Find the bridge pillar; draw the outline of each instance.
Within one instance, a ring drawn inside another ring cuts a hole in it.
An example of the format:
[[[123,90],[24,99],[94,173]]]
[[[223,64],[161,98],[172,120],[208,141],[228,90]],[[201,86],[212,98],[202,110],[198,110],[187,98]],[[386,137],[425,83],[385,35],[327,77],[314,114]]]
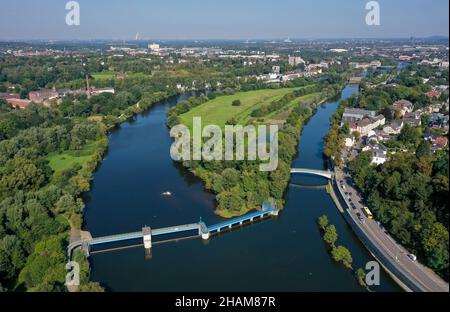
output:
[[[90,246],[88,242],[83,242],[82,247],[82,249],[85,253],[88,258],[90,255]]]
[[[210,237],[210,233],[208,232],[206,233],[202,233],[201,235],[203,240],[208,240]]]
[[[277,209],[273,211],[270,213],[272,216],[278,216],[279,212],[279,210]]]
[[[146,249],[145,250],[145,260],[151,260],[152,258],[152,249],[150,248]]]
[[[149,227],[145,227],[141,230],[143,231],[143,236],[144,248],[147,249],[151,249],[152,247],[152,241],[151,228]]]

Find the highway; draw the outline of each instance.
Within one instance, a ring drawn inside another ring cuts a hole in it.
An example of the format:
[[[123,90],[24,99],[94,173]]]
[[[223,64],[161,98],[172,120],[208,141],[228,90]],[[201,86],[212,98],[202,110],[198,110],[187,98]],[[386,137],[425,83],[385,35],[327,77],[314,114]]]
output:
[[[449,285],[430,269],[421,264],[417,261],[412,260],[409,252],[392,238],[379,222],[367,219],[363,212],[364,203],[364,199],[353,184],[351,176],[336,168],[336,186],[344,198],[347,205],[350,218],[347,218],[349,222],[353,222],[365,235],[370,242],[368,248],[389,271],[398,279],[412,291],[425,292],[449,292]]]

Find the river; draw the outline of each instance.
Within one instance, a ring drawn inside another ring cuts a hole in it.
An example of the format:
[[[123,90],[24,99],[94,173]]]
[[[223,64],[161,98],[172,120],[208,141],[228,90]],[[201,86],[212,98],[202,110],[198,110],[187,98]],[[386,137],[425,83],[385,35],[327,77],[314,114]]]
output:
[[[374,260],[345,222],[324,188],[308,187],[326,183],[322,178],[299,176],[294,178],[286,194],[286,206],[278,218],[267,220],[213,237],[207,243],[198,238],[154,245],[151,257],[146,256],[142,246],[92,254],[90,260],[92,266],[91,279],[100,283],[109,291],[346,291],[364,291],[357,283],[352,273],[332,260],[322,239],[317,224],[317,217],[327,214],[331,223],[336,225],[339,236],[338,243],[348,247],[352,254],[355,268],[364,267],[367,262]],[[85,227],[94,237],[136,231],[146,225],[157,228],[196,222],[201,218],[209,225],[222,220],[213,213],[215,197],[204,190],[201,182],[170,159],[169,150],[172,142],[165,124],[165,110],[176,103],[169,101],[159,105],[123,124],[109,135],[110,145],[108,154],[96,173],[91,191],[86,196]],[[358,88],[346,87],[338,100],[328,102],[318,107],[317,112],[305,126],[300,139],[298,155],[292,166],[322,170],[326,164],[322,155],[323,139],[328,130],[330,118],[337,108],[340,100],[356,92]],[[400,291],[399,287],[382,271],[380,286],[374,287],[375,291]],[[166,191],[172,192],[173,196],[165,197],[160,194]]]

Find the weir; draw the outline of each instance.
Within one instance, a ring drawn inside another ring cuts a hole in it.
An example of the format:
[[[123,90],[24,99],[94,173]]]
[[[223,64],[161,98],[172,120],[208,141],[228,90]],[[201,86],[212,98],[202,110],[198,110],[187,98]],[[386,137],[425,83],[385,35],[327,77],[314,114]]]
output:
[[[260,220],[268,216],[277,216],[279,211],[269,203],[265,202],[262,210],[251,213],[247,215],[228,220],[224,222],[209,226],[208,226],[201,220],[197,223],[183,225],[157,229],[152,229],[149,227],[145,227],[139,232],[128,233],[101,237],[77,241],[68,245],[67,252],[68,263],[70,263],[72,254],[75,249],[81,247],[87,256],[89,256],[90,248],[92,246],[133,240],[142,238],[145,250],[151,250],[152,246],[152,237],[191,231],[197,231],[199,236],[204,240],[208,240],[212,234],[221,232],[222,230],[229,229],[238,224],[240,225],[248,221],[253,222],[256,220]]]

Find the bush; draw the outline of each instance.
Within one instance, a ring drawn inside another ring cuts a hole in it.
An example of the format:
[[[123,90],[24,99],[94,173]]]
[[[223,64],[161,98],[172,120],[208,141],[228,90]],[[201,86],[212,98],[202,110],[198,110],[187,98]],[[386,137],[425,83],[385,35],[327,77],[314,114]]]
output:
[[[232,102],[232,106],[241,106],[241,102],[238,98],[237,100],[235,100]]]

